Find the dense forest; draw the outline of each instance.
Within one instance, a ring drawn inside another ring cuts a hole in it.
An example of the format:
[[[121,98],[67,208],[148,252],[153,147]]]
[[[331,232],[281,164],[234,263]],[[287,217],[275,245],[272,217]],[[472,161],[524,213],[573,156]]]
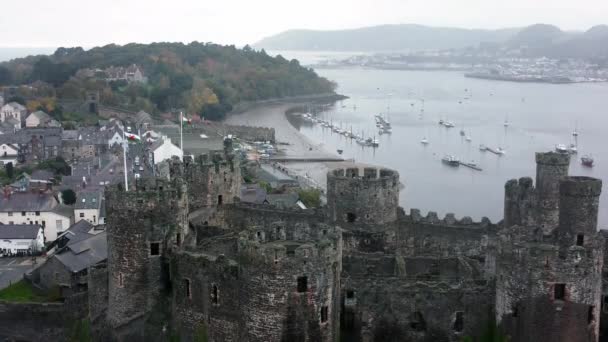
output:
[[[336,84],[317,75],[313,70],[301,66],[297,60],[287,60],[281,56],[271,57],[264,50],[256,51],[247,46],[241,49],[231,46],[197,43],[186,44],[175,43],[131,44],[122,46],[112,45],[85,50],[79,47],[57,49],[54,54],[47,56],[32,56],[13,60],[0,64],[0,85],[38,84],[36,88],[44,93],[39,97],[56,98],[60,101],[82,100],[87,90],[96,90],[100,92],[102,104],[134,110],[142,109],[155,114],[181,108],[192,114],[199,114],[211,120],[222,119],[238,102],[333,92]],[[106,81],[100,78],[84,76],[83,69],[104,69],[108,67],[128,66],[137,64],[149,81],[145,83],[128,83],[124,81]]]

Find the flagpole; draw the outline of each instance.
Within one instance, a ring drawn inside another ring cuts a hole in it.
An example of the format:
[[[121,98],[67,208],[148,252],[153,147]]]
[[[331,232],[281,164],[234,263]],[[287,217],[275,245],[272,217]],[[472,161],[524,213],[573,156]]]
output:
[[[184,154],[183,141],[183,112],[180,111],[180,147],[182,151],[182,155]]]
[[[124,178],[125,186],[125,190],[127,193],[129,189],[128,186],[128,178],[127,171],[128,173],[127,164],[126,154],[127,152],[127,143],[128,145],[127,139],[124,139],[123,137],[123,153],[124,173]]]

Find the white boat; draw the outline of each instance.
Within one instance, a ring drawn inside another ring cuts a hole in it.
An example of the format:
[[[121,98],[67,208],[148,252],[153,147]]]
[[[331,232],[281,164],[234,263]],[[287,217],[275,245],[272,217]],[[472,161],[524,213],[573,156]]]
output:
[[[466,133],[465,133],[464,129],[461,129],[460,131],[460,135],[463,136],[465,136]]]
[[[422,143],[420,144],[426,145],[430,144],[429,143],[428,139],[425,137],[420,141]]]
[[[557,144],[555,147],[556,152],[563,153],[568,153],[568,149],[565,144]]]
[[[471,140],[472,140],[470,136],[466,136],[465,139],[467,142],[471,142]]]
[[[487,151],[488,149],[485,145],[481,144],[479,146],[479,150],[483,152]]]
[[[568,148],[569,153],[573,154],[577,154],[578,152],[577,146],[574,144],[570,144],[570,146]]]
[[[590,155],[584,155],[581,159],[582,165],[588,167],[593,167],[594,161],[593,157]]]
[[[451,166],[456,167],[460,165],[460,160],[454,156],[451,155],[447,155],[442,158],[442,162],[447,165]]]
[[[505,127],[508,127],[510,124],[508,120],[508,116],[503,123],[504,128]]]
[[[452,123],[452,122],[446,121],[443,125],[447,128],[452,128],[456,126]]]

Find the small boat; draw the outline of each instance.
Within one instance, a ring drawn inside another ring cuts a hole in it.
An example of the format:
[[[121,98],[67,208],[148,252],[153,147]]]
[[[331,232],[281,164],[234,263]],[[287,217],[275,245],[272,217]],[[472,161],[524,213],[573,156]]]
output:
[[[455,167],[458,167],[460,164],[460,160],[454,156],[451,155],[447,155],[442,158],[442,162],[447,165]]]
[[[487,151],[488,149],[485,145],[481,144],[479,146],[479,150],[483,152]]]
[[[557,144],[555,147],[556,152],[563,153],[568,153],[568,149],[565,144]]]
[[[420,141],[422,143],[420,144],[426,145],[430,144],[429,143],[428,139],[425,137]]]
[[[578,152],[577,146],[574,144],[570,144],[570,146],[568,148],[569,153],[573,154],[577,154]]]
[[[578,137],[579,133],[576,129],[572,132],[572,134],[574,137]]]
[[[343,152],[343,150],[342,149],[338,149],[337,152],[337,153],[341,155]]]
[[[508,115],[505,119],[504,123],[503,121],[503,126],[506,127],[508,127],[510,124],[508,119]]]
[[[470,136],[466,136],[465,139],[467,142],[471,142],[471,140],[472,140]]]
[[[445,123],[444,121],[444,126],[447,128],[452,128],[456,126],[451,122],[447,121]]]
[[[589,167],[593,167],[594,161],[593,157],[590,155],[585,155],[581,158],[581,162],[583,166]]]
[[[439,121],[439,125],[444,125],[444,122],[441,118]]]
[[[460,132],[460,136],[465,136],[466,133],[465,133],[464,129],[461,129]]]

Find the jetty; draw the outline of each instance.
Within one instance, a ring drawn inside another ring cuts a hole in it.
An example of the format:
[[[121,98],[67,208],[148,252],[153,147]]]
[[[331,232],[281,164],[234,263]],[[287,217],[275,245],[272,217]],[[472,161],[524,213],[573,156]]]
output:
[[[294,157],[272,157],[266,160],[273,162],[280,162],[285,163],[289,162],[300,163],[305,163],[328,162],[338,162],[353,161],[342,158],[322,157],[318,158],[310,157],[304,157],[300,158]]]
[[[484,170],[476,165],[477,164],[472,163],[468,163],[460,162],[460,165],[464,166],[477,171],[481,171]]]

